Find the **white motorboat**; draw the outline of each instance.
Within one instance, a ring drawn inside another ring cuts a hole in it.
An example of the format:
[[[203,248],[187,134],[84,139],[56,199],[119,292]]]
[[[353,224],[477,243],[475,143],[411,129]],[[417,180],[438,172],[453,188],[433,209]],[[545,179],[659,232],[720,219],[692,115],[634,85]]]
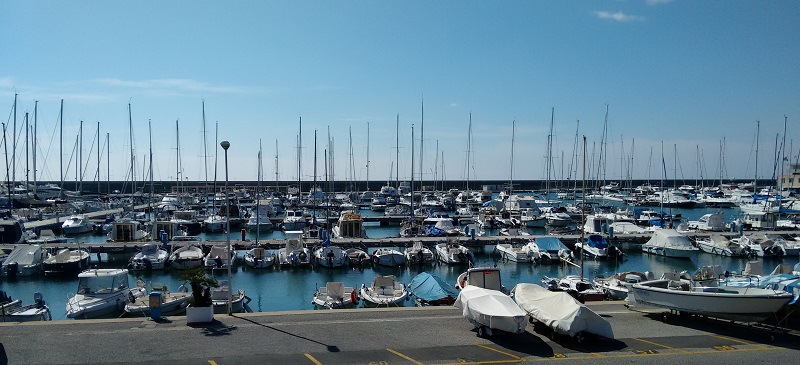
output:
[[[36,291],[34,294],[34,303],[28,305],[22,306],[20,300],[14,301],[18,303],[9,307],[3,305],[2,311],[0,311],[3,322],[18,322],[41,321],[48,321],[52,320],[52,315],[50,309],[45,302],[41,293]]]
[[[703,252],[724,256],[743,257],[750,256],[752,252],[747,245],[743,245],[728,239],[720,234],[713,234],[708,237],[698,237],[695,241],[697,245]]]
[[[368,253],[364,250],[356,248],[349,248],[345,250],[350,266],[368,266],[372,264],[371,258]]]
[[[567,293],[550,291],[538,285],[526,283],[519,283],[512,290],[512,295],[518,306],[528,314],[532,320],[544,324],[557,334],[569,336],[581,340],[584,333],[613,339],[614,335],[610,324],[606,320],[578,301]]]
[[[88,216],[84,214],[75,214],[77,215],[72,215],[63,222],[61,227],[62,231],[65,235],[69,235],[85,233],[92,231],[92,225],[88,218]]]
[[[730,239],[735,243],[746,246],[751,253],[752,256],[763,257],[780,257],[785,256],[786,253],[784,249],[781,245],[777,244],[770,238],[764,234],[756,233],[751,235]]]
[[[249,217],[245,225],[247,230],[251,232],[268,232],[273,230],[274,226],[270,219],[268,215],[261,213],[256,213]]]
[[[586,239],[585,243],[579,241],[575,243],[575,248],[588,257],[604,259],[607,258],[621,258],[622,252],[619,248],[609,245],[608,241],[603,236],[597,235],[589,235]]]
[[[530,255],[531,250],[526,246],[519,245],[515,245],[510,243],[498,243],[496,246],[496,251],[500,253],[501,259],[516,262],[528,263],[534,261]]]
[[[627,298],[632,284],[654,279],[652,272],[646,272],[644,273],[631,271],[616,274],[613,276],[608,278],[600,277],[595,277],[594,282],[595,286],[599,289],[602,290],[606,298],[612,300],[622,300]]]
[[[726,227],[725,224],[725,215],[721,212],[716,213],[712,213],[706,214],[702,216],[696,221],[688,221],[688,228],[693,230],[710,231],[724,231]]]
[[[11,252],[2,263],[2,270],[0,273],[9,278],[37,275],[39,273],[44,257],[44,251],[40,245],[16,245]]]
[[[231,265],[234,258],[235,258],[235,254],[232,247],[227,248],[223,245],[215,245],[210,248],[209,252],[205,255],[204,260],[204,266],[206,269],[217,270],[227,270],[229,263],[228,256],[230,250],[231,254]]]
[[[651,254],[668,257],[679,258],[691,258],[699,249],[693,246],[688,238],[674,229],[661,229],[655,231],[649,241],[642,245],[642,251],[646,253]]]
[[[376,306],[403,306],[408,297],[408,293],[405,286],[401,283],[399,283],[394,275],[377,276],[371,285],[362,284],[360,291],[360,296],[365,305]]]
[[[440,262],[447,264],[468,264],[474,262],[474,257],[471,251],[463,245],[461,245],[454,241],[445,241],[435,245],[435,252]]]
[[[171,268],[179,270],[185,270],[195,268],[203,265],[204,254],[202,250],[199,246],[192,244],[187,245],[177,249],[170,254],[168,261]]]
[[[479,337],[486,335],[493,336],[493,331],[498,330],[511,333],[525,333],[526,325],[525,321],[526,313],[508,295],[496,290],[482,288],[478,286],[471,285],[461,290],[454,306],[461,309],[464,317],[475,326]]]
[[[417,265],[430,264],[433,262],[433,252],[429,249],[423,245],[421,241],[415,241],[412,246],[405,249],[404,254],[408,263]]]
[[[157,292],[161,293],[160,311],[162,315],[173,315],[183,313],[192,298],[192,293],[189,292],[185,286],[181,286],[177,292],[169,291],[166,285],[158,286],[151,285],[151,289],[149,293]],[[124,311],[132,315],[150,317],[152,309],[151,304],[151,299],[149,295],[145,295],[132,302],[128,302],[125,306]]]
[[[217,214],[213,214],[206,217],[203,221],[203,226],[205,231],[210,233],[221,232],[225,230],[226,225],[227,221],[226,218]]]
[[[372,254],[373,264],[377,265],[394,267],[395,266],[401,266],[405,264],[406,260],[405,254],[395,249],[389,248],[377,248]]]
[[[211,288],[211,297],[214,309],[214,313],[219,314],[224,314],[228,313],[228,304],[231,303],[231,313],[239,313],[244,311],[244,305],[246,297],[244,289],[238,289],[238,291],[231,296],[229,286],[227,281],[222,281],[217,288]]]
[[[107,240],[113,242],[133,242],[146,240],[150,238],[150,233],[143,229],[141,224],[139,221],[128,219],[123,219],[125,220],[112,222],[112,227],[107,236]]]
[[[284,217],[281,224],[284,231],[289,231],[302,230],[307,224],[307,220],[302,210],[286,210]]]
[[[153,243],[149,243],[142,246],[142,250],[132,257],[128,265],[129,269],[134,271],[153,270],[164,270],[169,255],[166,250],[161,249],[158,244]]]
[[[68,318],[97,318],[122,312],[127,302],[132,302],[146,294],[143,287],[128,288],[128,271],[124,269],[90,269],[78,274],[78,288],[76,294],[67,301],[66,308],[66,314]]]
[[[286,231],[285,234],[287,238],[284,246],[278,250],[278,256],[279,264],[285,266],[311,266],[312,255],[309,249],[306,247],[302,237],[303,231]]]
[[[532,252],[533,250],[532,244],[537,246],[541,263],[557,263],[561,261],[574,262],[575,258],[571,250],[556,237],[549,236],[547,237],[537,237],[534,242],[528,244],[529,248]]]
[[[257,269],[268,268],[273,266],[275,260],[275,256],[270,254],[263,248],[259,247],[256,247],[249,250],[245,253],[243,257],[245,264],[249,266]]]
[[[358,304],[358,300],[357,293],[353,287],[347,287],[341,282],[328,282],[325,287],[318,288],[313,297],[312,304],[320,308],[331,309],[336,309],[352,307]]]
[[[317,265],[329,268],[335,268],[344,266],[348,263],[349,259],[345,251],[337,246],[332,246],[328,245],[319,248],[314,251],[314,258]]]
[[[561,291],[566,292],[581,302],[592,301],[601,301],[605,299],[605,294],[602,289],[597,288],[593,282],[585,278],[581,278],[580,275],[568,275],[559,279],[555,279],[544,276],[542,280],[542,286],[552,291]]]
[[[84,249],[69,249],[65,248],[60,250],[55,254],[48,255],[42,262],[42,270],[46,276],[75,275],[89,267],[90,256],[88,251]]]
[[[688,313],[723,319],[756,322],[765,320],[774,316],[776,312],[793,298],[792,294],[778,290],[754,288],[743,288],[727,286],[694,286],[691,281],[663,279],[659,279],[632,285],[629,297],[629,305],[644,305],[663,308]]]
[[[360,213],[352,210],[345,210],[340,213],[339,219],[332,229],[332,234],[333,238],[367,238],[366,231],[363,225],[363,219]]]

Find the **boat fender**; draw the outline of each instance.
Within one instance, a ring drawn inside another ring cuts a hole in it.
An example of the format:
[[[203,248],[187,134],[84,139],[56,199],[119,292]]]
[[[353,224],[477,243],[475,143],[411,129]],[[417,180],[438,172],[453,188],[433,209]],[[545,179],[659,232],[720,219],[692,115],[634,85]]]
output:
[[[358,304],[358,297],[357,293],[355,289],[353,289],[350,294],[351,298],[351,303],[356,304]]]
[[[462,289],[466,287],[467,281],[467,279],[465,275],[461,280],[460,282],[460,286]]]

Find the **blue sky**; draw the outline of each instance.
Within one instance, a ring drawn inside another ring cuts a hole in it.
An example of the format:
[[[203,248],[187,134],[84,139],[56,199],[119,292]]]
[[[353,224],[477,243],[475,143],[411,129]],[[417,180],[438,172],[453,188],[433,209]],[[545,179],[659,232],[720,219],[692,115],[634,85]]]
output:
[[[58,112],[60,99],[65,99],[63,159],[68,180],[75,180],[75,144],[82,119],[84,180],[96,180],[98,121],[102,148],[100,180],[107,179],[105,136],[110,135],[111,180],[129,179],[131,149],[127,105],[131,102],[137,179],[141,181],[150,147],[148,120],[152,123],[154,179],[176,179],[176,119],[178,123],[183,179],[200,180],[213,176],[215,148],[220,140],[229,140],[230,180],[256,180],[259,142],[263,147],[264,179],[274,181],[276,145],[280,180],[296,180],[298,119],[303,118],[302,180],[313,180],[314,133],[317,129],[318,180],[324,173],[323,156],[331,130],[335,180],[366,179],[367,123],[369,127],[370,180],[395,179],[395,162],[402,180],[411,179],[411,128],[414,123],[416,156],[419,160],[422,103],[424,98],[423,178],[442,177],[449,179],[465,179],[469,118],[472,113],[473,133],[471,179],[509,179],[511,172],[512,121],[516,120],[513,179],[544,179],[551,109],[554,108],[553,177],[569,176],[578,119],[579,135],[588,137],[589,177],[596,175],[606,107],[608,113],[605,177],[613,180],[631,172],[635,178],[661,179],[662,142],[668,179],[719,178],[720,144],[725,139],[724,178],[752,178],[755,173],[756,121],[760,121],[758,177],[772,177],[776,136],[782,136],[784,115],[788,117],[787,150],[795,157],[800,146],[800,67],[800,3],[793,1],[753,1],[611,0],[607,1],[298,1],[169,1],[5,1],[0,4],[0,98],[11,141],[14,93],[18,94],[16,179],[25,179],[24,112],[33,118],[34,100],[38,100],[38,180],[59,180]],[[204,154],[201,107],[205,100],[208,150]],[[396,117],[400,120],[400,160],[396,163]],[[219,179],[224,179],[223,158],[219,157]],[[353,132],[351,165],[349,130]]]

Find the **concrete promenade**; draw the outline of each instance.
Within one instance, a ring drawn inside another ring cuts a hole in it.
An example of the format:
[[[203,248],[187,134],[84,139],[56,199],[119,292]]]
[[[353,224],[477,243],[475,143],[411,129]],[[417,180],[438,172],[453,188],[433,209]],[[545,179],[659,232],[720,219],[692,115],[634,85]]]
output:
[[[217,315],[215,323],[201,326],[187,326],[184,317],[172,317],[156,322],[143,318],[25,323],[0,323],[0,364],[90,364],[113,363],[140,364],[326,364],[496,364],[530,362],[548,362],[588,364],[607,364],[630,363],[654,365],[693,362],[707,364],[795,363],[800,353],[800,336],[794,331],[771,332],[755,327],[696,317],[670,317],[663,322],[663,310],[631,311],[618,302],[602,302],[589,305],[611,323],[616,339],[591,339],[579,344],[569,338],[550,337],[547,332],[529,325],[526,333],[518,335],[504,334],[479,339],[458,309],[451,307],[386,309],[359,309],[335,311],[305,311]]]

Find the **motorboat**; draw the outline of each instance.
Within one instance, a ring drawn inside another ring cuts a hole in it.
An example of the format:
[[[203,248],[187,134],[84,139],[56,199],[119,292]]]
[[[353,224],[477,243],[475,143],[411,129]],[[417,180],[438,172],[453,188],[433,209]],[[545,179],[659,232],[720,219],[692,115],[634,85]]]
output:
[[[45,302],[41,293],[36,291],[34,294],[34,303],[22,306],[19,300],[15,301],[19,304],[8,307],[4,305],[0,313],[3,322],[18,322],[41,321],[52,321],[52,315],[50,309]]]
[[[63,222],[61,226],[62,232],[66,235],[70,235],[86,233],[92,231],[92,225],[88,218],[87,214],[76,214],[69,217]]]
[[[150,294],[158,291],[161,295],[160,310],[162,315],[171,315],[180,314],[184,312],[189,303],[192,298],[192,293],[190,293],[186,287],[182,285],[177,292],[170,291],[166,285],[151,285]],[[152,310],[151,295],[145,295],[132,302],[126,303],[124,311],[130,315],[150,317]]]
[[[123,219],[125,220],[111,222],[112,227],[107,236],[107,240],[111,242],[134,242],[146,240],[150,238],[150,233],[143,229],[141,223],[138,221],[130,219]]]
[[[622,257],[622,251],[617,247],[609,245],[608,241],[603,236],[597,235],[589,235],[586,239],[585,243],[579,241],[575,243],[575,249],[581,251],[585,255],[589,257],[602,259],[609,258],[613,258],[617,259]]]
[[[345,255],[346,253],[350,266],[370,266],[372,263],[370,256],[366,251],[358,248],[349,248],[345,250]]]
[[[676,229],[661,229],[655,231],[650,239],[642,245],[642,251],[646,253],[651,254],[668,257],[679,258],[691,258],[699,249],[693,246],[689,238],[681,234]]]
[[[341,212],[337,223],[332,228],[332,234],[333,238],[367,238],[366,231],[363,225],[363,219],[360,213],[353,210],[346,210]]]
[[[219,314],[228,314],[228,304],[231,303],[231,313],[239,313],[244,311],[244,305],[246,297],[244,289],[240,289],[235,293],[231,295],[228,281],[221,281],[218,287],[215,288],[211,288],[210,292],[214,310],[214,313]]]
[[[168,259],[169,264],[171,268],[179,270],[185,270],[203,266],[204,262],[204,254],[201,247],[194,244],[190,244],[178,248],[171,253]]]
[[[500,255],[502,260],[525,263],[528,263],[533,261],[532,257],[528,254],[532,251],[525,245],[514,244],[508,243],[498,243],[495,249]]]
[[[421,241],[415,241],[412,246],[405,249],[404,254],[407,262],[411,264],[422,265],[427,264],[431,264],[433,261],[433,252],[429,248],[425,247]]]
[[[281,224],[284,231],[292,231],[301,230],[307,226],[307,220],[302,210],[290,210],[286,210],[284,217]]]
[[[653,274],[650,272],[641,273],[641,272],[630,271],[628,272],[619,273],[607,278],[599,276],[594,278],[594,283],[597,288],[604,292],[606,299],[615,300],[622,300],[627,298],[632,284],[654,279]]]
[[[559,238],[551,236],[545,237],[537,237],[534,242],[537,245],[540,257],[540,262],[545,263],[556,263],[561,261],[574,262],[575,258],[573,253]]]
[[[401,283],[399,283],[394,275],[377,276],[371,285],[362,284],[360,291],[360,297],[364,302],[365,305],[374,306],[403,306],[404,302],[408,299],[408,293],[406,287]]]
[[[453,264],[457,265],[462,264],[469,264],[474,262],[474,257],[471,251],[464,246],[454,241],[445,241],[435,245],[435,249],[436,255],[441,262],[447,264]]]
[[[397,250],[390,248],[382,248],[375,249],[372,254],[373,265],[390,266],[401,266],[405,264],[406,260],[406,256],[401,252]]]
[[[243,255],[243,259],[246,265],[258,269],[268,268],[273,266],[275,260],[275,256],[268,254],[264,248],[260,247],[256,247],[249,250]]]
[[[335,268],[344,266],[348,263],[349,259],[345,251],[340,247],[336,246],[326,245],[315,250],[313,255],[316,263],[318,265],[329,268]]]
[[[520,283],[513,288],[511,293],[517,305],[529,315],[532,323],[541,323],[548,327],[555,333],[568,336],[577,339],[580,343],[585,334],[588,334],[613,339],[614,335],[611,325],[602,317],[594,312],[567,293],[550,291],[536,284]]]
[[[226,218],[220,215],[216,214],[212,214],[208,216],[203,220],[203,227],[206,232],[213,233],[220,232],[224,231],[226,226],[227,222]]]
[[[462,309],[462,316],[475,326],[478,337],[491,336],[496,330],[512,333],[523,333],[526,329],[525,320],[527,313],[520,308],[511,297],[497,290],[487,289],[477,286],[471,285],[461,290],[453,306]]]
[[[550,278],[546,276],[543,277],[542,282],[542,286],[552,291],[561,291],[566,292],[581,302],[592,301],[601,301],[605,299],[605,294],[602,290],[597,288],[593,282],[585,278],[582,278],[578,275],[568,275],[559,279]]]
[[[44,251],[40,245],[16,245],[8,255],[2,264],[2,274],[11,279],[18,277],[28,276],[32,276],[39,273],[44,256]]]
[[[312,255],[309,249],[306,247],[302,237],[303,233],[302,231],[286,231],[286,241],[283,247],[278,250],[278,259],[281,266],[311,266]]]
[[[230,264],[232,264],[233,258],[236,256],[230,251],[234,251],[232,247],[227,247],[227,248],[223,245],[212,245],[208,253],[204,256],[203,265],[205,269],[216,270],[227,270],[229,263],[229,252],[231,252],[231,260]]]
[[[417,306],[427,306],[452,305],[455,301],[458,295],[458,291],[452,286],[439,277],[423,272],[414,277],[407,286],[410,298],[412,298]]]
[[[762,257],[780,257],[785,256],[784,248],[765,235],[756,233],[748,236],[747,235],[731,239],[732,242],[745,246],[751,252],[751,256]]]
[[[726,227],[725,222],[725,215],[722,212],[714,213],[705,214],[696,221],[688,221],[688,228],[692,230],[711,231],[724,231]]]
[[[330,309],[336,309],[352,307],[358,304],[358,299],[356,290],[352,287],[345,286],[343,282],[327,282],[325,286],[317,289],[314,294],[312,300],[312,304],[319,308]]]
[[[507,293],[507,289],[502,284],[500,272],[499,268],[493,268],[479,267],[477,268],[471,268],[459,275],[455,284],[455,288],[464,290],[463,289],[469,286],[477,286],[482,288],[495,290]]]
[[[519,208],[520,217],[520,221],[522,226],[530,228],[541,228],[545,227],[548,219],[543,216],[538,208]]]
[[[55,254],[48,255],[42,262],[42,270],[46,276],[61,276],[76,275],[89,267],[90,255],[88,251],[84,249],[70,249],[66,248],[60,250]]]
[[[755,288],[745,288],[729,286],[716,286],[694,285],[692,281],[667,279],[660,279],[640,283],[632,285],[629,300],[630,306],[643,305],[663,308],[680,312],[736,321],[759,322],[774,317],[776,312],[794,297],[791,293],[779,290]]]
[[[249,217],[245,225],[246,229],[251,232],[268,232],[273,230],[274,226],[269,217],[266,213],[256,213]]]
[[[427,227],[428,232],[428,236],[433,236],[437,237],[446,236],[463,236],[464,232],[460,229],[454,225],[453,219],[448,217],[430,217],[423,220],[423,225]]]
[[[78,287],[75,295],[70,298],[66,305],[66,317],[71,318],[97,318],[122,312],[127,302],[133,302],[145,295],[145,289],[140,286],[132,288],[128,287],[128,270],[122,269],[90,269],[82,272],[78,275]]]
[[[21,244],[26,242],[30,243],[26,234],[26,230],[23,222],[18,219],[6,218],[0,220],[0,244]]]
[[[739,257],[745,257],[750,256],[755,253],[748,248],[750,247],[731,240],[720,234],[713,234],[707,237],[698,237],[695,242],[699,249],[700,249],[704,252],[722,256]]]
[[[420,217],[410,217],[410,218],[403,220],[400,225],[400,237],[424,237],[428,235],[427,227],[423,224],[424,220]]]
[[[128,267],[131,271],[156,270],[164,270],[169,255],[166,250],[160,248],[158,244],[154,243],[149,243],[142,246],[142,250],[133,256],[130,260]]]

